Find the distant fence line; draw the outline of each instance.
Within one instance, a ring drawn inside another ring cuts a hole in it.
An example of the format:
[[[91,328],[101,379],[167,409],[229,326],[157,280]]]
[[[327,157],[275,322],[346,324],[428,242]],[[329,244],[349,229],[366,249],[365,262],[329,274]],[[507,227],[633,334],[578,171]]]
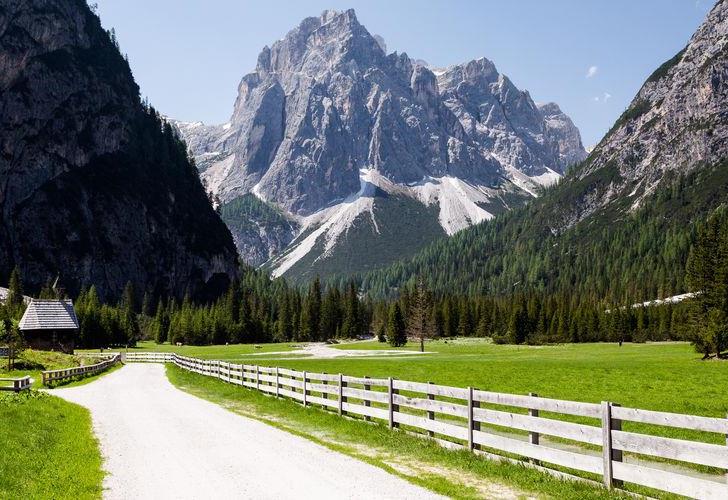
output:
[[[383,379],[311,372],[200,359],[169,353],[129,353],[123,356],[128,362],[171,362],[183,369],[260,391],[278,397],[287,397],[308,405],[317,405],[344,415],[357,415],[386,422],[389,427],[423,431],[444,445],[462,447],[498,458],[507,458],[494,453],[503,452],[524,457],[548,469],[550,464],[599,475],[607,488],[619,487],[623,481],[694,498],[728,499],[728,485],[723,478],[714,480],[623,461],[623,452],[627,452],[728,470],[728,446],[622,431],[621,423],[627,421],[728,435],[728,419],[678,414],[622,407],[612,402],[587,403],[493,392],[387,378]],[[542,434],[580,445],[585,444],[601,448],[601,455],[591,454],[574,446],[563,449],[544,445],[540,440]],[[590,418],[595,426],[549,418],[539,412]],[[509,436],[498,428],[523,433],[525,439]]]
[[[118,353],[110,355],[101,362],[91,365],[54,370],[49,370],[41,372],[43,385],[49,385],[53,383],[61,382],[73,379],[82,378],[96,374],[106,370],[112,366],[122,361],[122,355]]]

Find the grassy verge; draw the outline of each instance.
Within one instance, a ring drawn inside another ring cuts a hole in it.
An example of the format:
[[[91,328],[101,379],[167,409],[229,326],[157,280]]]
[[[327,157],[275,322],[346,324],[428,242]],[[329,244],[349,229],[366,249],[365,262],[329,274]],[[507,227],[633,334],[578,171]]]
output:
[[[86,409],[41,392],[27,391],[20,394],[0,394],[0,498],[22,498],[89,499],[101,497],[103,476],[102,461],[97,441],[93,438],[90,415]]]
[[[59,387],[72,387],[85,385],[92,382],[121,368],[123,365],[119,363],[101,372],[88,376],[84,376],[76,377],[59,382],[51,385],[46,388],[52,389]]]
[[[173,365],[167,365],[167,375],[173,384],[189,393],[216,403],[239,414],[260,420],[284,430],[310,439],[323,445],[383,468],[412,482],[453,498],[527,497],[588,499],[613,498],[617,495],[587,483],[572,481],[562,481],[548,475],[520,465],[488,460],[465,451],[446,450],[432,441],[409,435],[399,431],[391,431],[384,425],[367,423],[360,420],[342,418],[335,414],[311,407],[305,408],[295,402],[271,397],[217,380],[185,371]]]
[[[85,356],[83,354],[71,355],[51,352],[27,350],[23,352],[16,365],[14,370],[0,368],[0,378],[19,378],[28,375],[33,379],[32,388],[52,388],[63,386],[67,387],[86,384],[116,369],[121,365],[116,365],[102,372],[87,377],[78,377],[55,383],[47,387],[42,385],[42,371],[68,368],[95,364],[101,361],[97,358]]]
[[[13,371],[7,369],[6,359],[3,359],[0,365],[0,378],[19,378],[28,375],[32,377],[34,381],[32,388],[43,388],[41,372],[47,370],[54,370],[94,364],[100,362],[97,358],[86,356],[82,352],[72,355],[57,352],[43,351],[38,351],[30,349],[25,349],[16,361]],[[91,380],[95,378],[91,376]]]

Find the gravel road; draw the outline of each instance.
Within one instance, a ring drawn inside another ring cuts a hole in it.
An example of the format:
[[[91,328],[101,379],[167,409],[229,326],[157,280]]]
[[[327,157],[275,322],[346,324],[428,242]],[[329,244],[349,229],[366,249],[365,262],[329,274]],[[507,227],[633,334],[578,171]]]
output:
[[[291,498],[424,499],[440,497],[381,469],[257,421],[243,417],[177,389],[167,379],[162,364],[130,364],[89,384],[76,387],[55,389],[52,394],[88,408],[91,412],[95,432],[100,442],[108,475],[104,482],[104,497],[109,499],[170,498],[236,498],[275,499]]]

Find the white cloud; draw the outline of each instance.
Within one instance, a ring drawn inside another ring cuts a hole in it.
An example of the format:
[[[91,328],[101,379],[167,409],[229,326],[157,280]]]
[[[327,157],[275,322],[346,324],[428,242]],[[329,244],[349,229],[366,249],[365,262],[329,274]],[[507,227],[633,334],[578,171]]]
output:
[[[600,97],[599,96],[595,96],[594,98],[593,96],[593,101],[598,102],[600,101]]]
[[[602,96],[595,96],[591,99],[595,102],[602,102],[606,103],[608,100],[612,98],[611,94],[607,92],[603,92]]]
[[[593,65],[589,67],[585,76],[585,78],[591,78],[597,74],[598,68],[596,65]]]
[[[609,100],[612,96],[612,95],[607,92],[604,92],[603,97],[603,99],[605,102]]]

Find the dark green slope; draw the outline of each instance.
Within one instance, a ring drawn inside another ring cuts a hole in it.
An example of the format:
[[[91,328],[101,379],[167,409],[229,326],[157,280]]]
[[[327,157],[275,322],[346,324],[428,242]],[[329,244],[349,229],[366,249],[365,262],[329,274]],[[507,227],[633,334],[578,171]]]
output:
[[[374,204],[375,226],[369,213],[358,217],[353,225],[337,240],[335,252],[325,256],[325,245],[322,237],[316,242],[316,247],[292,267],[285,275],[286,279],[296,283],[304,283],[318,276],[336,282],[340,277],[342,286],[348,282],[351,275],[381,268],[401,256],[406,258],[414,255],[431,241],[445,238],[445,233],[437,221],[437,207],[425,205],[408,197],[392,195],[378,189]]]

